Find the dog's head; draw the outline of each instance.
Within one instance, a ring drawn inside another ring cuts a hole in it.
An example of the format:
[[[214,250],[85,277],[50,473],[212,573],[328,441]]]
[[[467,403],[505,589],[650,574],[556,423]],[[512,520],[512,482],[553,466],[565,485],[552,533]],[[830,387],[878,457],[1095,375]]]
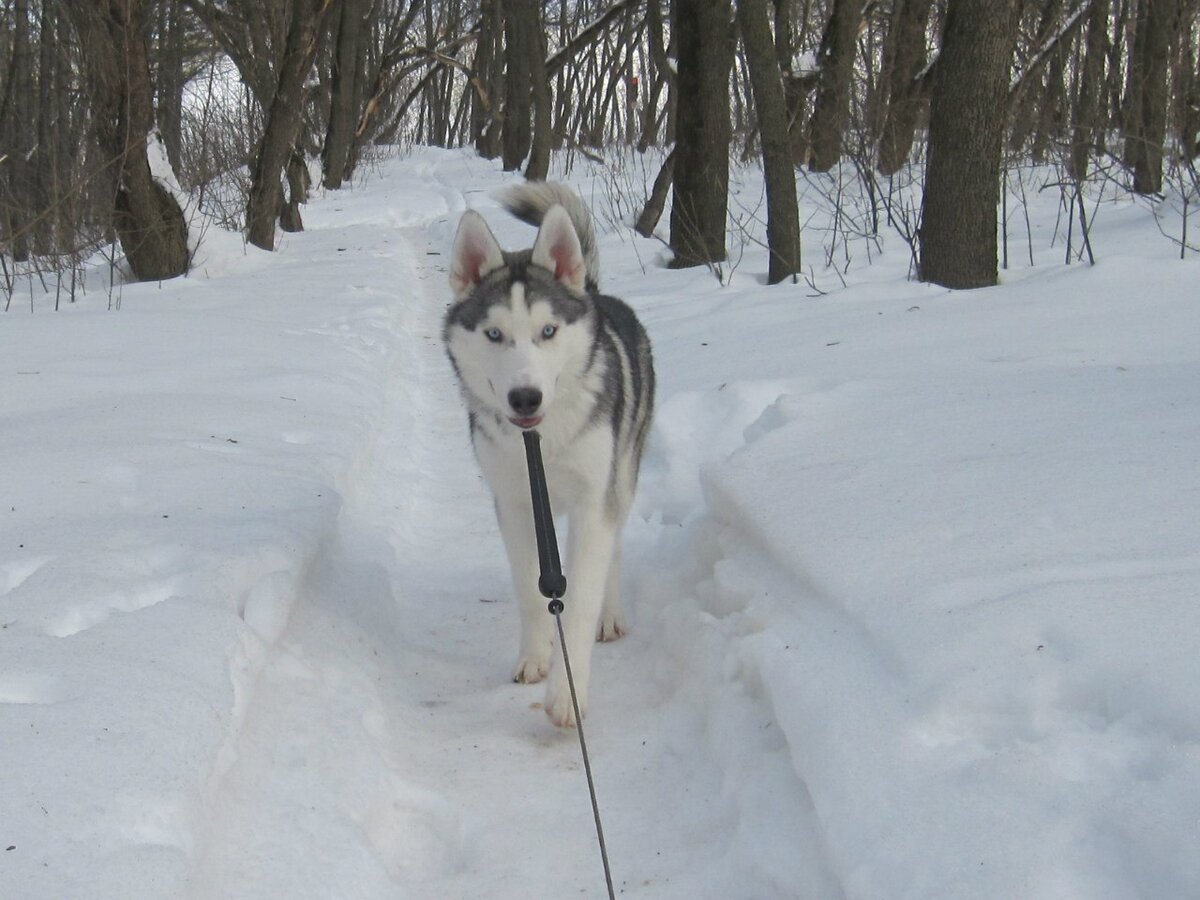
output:
[[[522,429],[537,427],[546,415],[553,415],[556,390],[566,377],[577,376],[587,360],[591,329],[588,325],[592,305],[585,288],[586,267],[580,244],[568,214],[560,205],[548,209],[531,250],[504,253],[484,219],[474,211],[463,213],[454,242],[449,277],[455,300],[445,319],[445,346],[464,386],[480,404]]]

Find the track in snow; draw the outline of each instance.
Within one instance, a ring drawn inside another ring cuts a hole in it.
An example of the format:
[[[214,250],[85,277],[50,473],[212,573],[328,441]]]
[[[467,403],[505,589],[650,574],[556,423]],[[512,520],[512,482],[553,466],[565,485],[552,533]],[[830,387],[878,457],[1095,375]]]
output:
[[[335,532],[316,555],[297,595],[288,626],[262,670],[200,851],[193,896],[210,898],[503,896],[506,869],[519,881],[526,866],[548,878],[544,844],[516,824],[537,819],[536,832],[561,836],[563,890],[593,881],[590,815],[573,735],[556,732],[534,705],[542,690],[509,685],[506,680],[516,645],[515,607],[508,600],[507,576],[488,498],[470,455],[462,410],[439,342],[442,272],[416,263],[424,254],[410,246],[396,262],[405,296],[396,298],[396,343],[386,410],[370,454],[348,487]]]
[[[304,576],[289,621],[257,680],[234,750],[234,759],[217,792],[201,835],[189,900],[344,898],[490,898],[605,896],[604,885],[576,735],[552,727],[539,707],[544,688],[513,685],[508,679],[517,648],[518,618],[490,500],[470,453],[464,414],[439,340],[445,277],[420,230],[374,227],[387,245],[396,297],[395,343],[385,408],[372,446],[347,485],[339,520]],[[806,809],[790,804],[801,821],[778,820],[787,888],[779,895],[755,828],[742,828],[748,802],[723,789],[729,778],[710,751],[736,719],[710,716],[702,692],[652,644],[653,627],[641,627],[634,596],[631,637],[598,648],[588,735],[616,887],[626,897],[790,896],[797,859],[818,853]],[[785,747],[769,746],[763,759],[762,783],[792,780]],[[645,554],[632,547],[630,567]]]

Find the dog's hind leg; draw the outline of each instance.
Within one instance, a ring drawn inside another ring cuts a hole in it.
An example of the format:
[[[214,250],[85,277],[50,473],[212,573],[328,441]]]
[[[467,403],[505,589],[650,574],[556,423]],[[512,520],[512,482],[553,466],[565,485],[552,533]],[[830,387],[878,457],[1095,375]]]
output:
[[[510,565],[514,590],[520,607],[521,633],[519,656],[513,671],[513,680],[520,683],[535,683],[541,681],[549,670],[554,647],[555,630],[553,617],[547,610],[547,603],[538,590],[539,567],[532,511],[528,497],[517,496],[502,500],[497,496],[496,503],[497,517]]]

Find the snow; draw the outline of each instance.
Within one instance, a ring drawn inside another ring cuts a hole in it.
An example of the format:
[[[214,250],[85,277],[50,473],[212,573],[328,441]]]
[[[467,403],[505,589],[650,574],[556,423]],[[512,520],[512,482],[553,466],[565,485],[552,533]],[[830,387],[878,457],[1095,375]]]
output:
[[[1000,288],[958,294],[904,280],[909,250],[891,234],[871,266],[859,251],[843,276],[813,268],[822,296],[805,284],[764,287],[765,251],[752,245],[729,272],[664,269],[661,246],[614,225],[610,173],[577,169],[568,176],[597,208],[605,286],[637,307],[655,344],[660,404],[625,545],[630,636],[597,650],[587,734],[616,885],[621,896],[665,898],[1115,898],[1200,896],[1200,667],[1195,648],[1200,629],[1200,357],[1196,259],[1181,260],[1143,207],[1109,201],[1094,219],[1097,266],[1065,265],[1051,241],[1056,198],[1038,198],[1031,213],[1039,265],[1006,272]],[[464,152],[422,150],[378,165],[356,186],[312,200],[306,225],[270,255],[210,227],[190,278],[106,289],[104,266],[90,271],[88,295],[52,314],[53,296],[0,318],[0,898],[506,898],[605,894],[577,741],[537,709],[542,691],[508,682],[518,623],[489,500],[470,455],[463,412],[439,340],[447,247],[462,209],[480,208],[506,246],[528,245],[532,230],[503,216],[489,193],[512,177]],[[739,169],[733,187],[752,208],[762,181]],[[820,222],[813,218],[805,259],[822,258]]]

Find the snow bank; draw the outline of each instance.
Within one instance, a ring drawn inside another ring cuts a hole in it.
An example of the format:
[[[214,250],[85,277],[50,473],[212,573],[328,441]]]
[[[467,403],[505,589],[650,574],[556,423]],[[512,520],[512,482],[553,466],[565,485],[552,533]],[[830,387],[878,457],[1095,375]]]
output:
[[[292,247],[329,260],[320,269],[289,275],[287,262],[251,270],[235,280],[186,279],[124,288],[120,312],[106,312],[107,298],[95,292],[59,314],[8,315],[0,326],[3,355],[0,448],[7,474],[0,483],[0,617],[3,664],[0,668],[0,755],[5,853],[0,881],[4,898],[146,896],[130,886],[153,886],[158,896],[176,896],[189,870],[194,836],[212,790],[232,758],[248,694],[267,650],[278,637],[313,554],[334,523],[349,474],[377,419],[393,336],[394,296],[385,286],[345,287],[358,265],[320,234],[294,239]],[[221,264],[236,271],[241,260],[230,257]]]
[[[659,419],[658,444],[678,463],[675,441],[716,451],[698,471],[705,509],[685,544],[672,535],[670,558],[692,570],[670,583],[646,582],[648,596],[681,596],[661,611],[659,626],[678,660],[712,657],[708,679],[750,697],[782,732],[796,774],[810,795],[834,877],[845,897],[1075,897],[1190,896],[1200,891],[1200,870],[1189,853],[1200,795],[1199,666],[1191,638],[1200,633],[1196,506],[1200,493],[1199,310],[1189,297],[1197,272],[1193,263],[1147,272],[1118,262],[985,292],[867,300],[846,296],[808,302],[759,330],[737,310],[709,313],[707,350],[726,365],[703,376],[724,381],[714,390],[668,396]],[[752,390],[790,364],[803,373],[766,402]],[[726,422],[725,435],[690,440],[676,422]],[[728,452],[729,433],[757,411],[738,448]],[[761,345],[791,342],[790,359]],[[730,715],[728,727],[744,734],[746,725]]]

